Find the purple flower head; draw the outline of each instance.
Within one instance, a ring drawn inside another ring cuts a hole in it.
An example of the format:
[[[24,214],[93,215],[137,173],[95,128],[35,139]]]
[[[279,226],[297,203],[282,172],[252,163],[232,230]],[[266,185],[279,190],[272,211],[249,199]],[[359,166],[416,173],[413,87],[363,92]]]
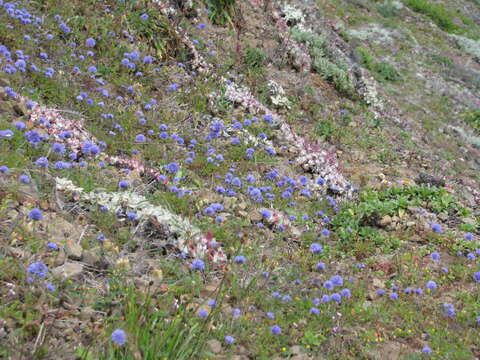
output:
[[[232,311],[232,315],[234,318],[238,318],[241,314],[241,310],[238,308],[234,308]]]
[[[437,261],[439,261],[441,257],[440,255],[441,254],[437,252],[433,252],[431,255],[432,260]]]
[[[347,288],[341,290],[341,295],[346,298],[350,298],[351,296],[351,291]]]
[[[475,272],[473,276],[475,281],[476,282],[480,282],[480,272]]]
[[[263,120],[267,123],[269,123],[269,124],[273,122],[273,118],[272,115],[268,114],[263,116]]]
[[[442,228],[440,224],[436,223],[433,223],[431,227],[433,232],[438,233],[442,233]]]
[[[275,335],[277,335],[281,334],[282,330],[280,326],[276,325],[273,325],[270,330],[271,333]]]
[[[24,183],[25,184],[29,184],[31,180],[30,179],[28,175],[24,174],[21,174],[19,178],[20,182]]]
[[[0,131],[0,138],[2,138],[9,139],[13,137],[14,135],[13,131],[12,131],[8,129],[6,130],[4,130]],[[21,124],[23,124],[22,122]]]
[[[473,234],[469,233],[466,233],[464,236],[465,239],[469,241],[472,241],[474,237],[473,238]]]
[[[95,39],[91,38],[87,38],[89,39],[86,39],[85,43],[87,47],[91,48],[95,47],[96,43]]]
[[[343,278],[341,276],[337,275],[336,275],[332,277],[331,277],[330,281],[332,282],[334,286],[342,286],[343,284]]]
[[[122,346],[125,344],[126,340],[126,334],[123,330],[119,329],[117,329],[113,331],[111,335],[111,340],[116,344],[120,346]]]
[[[46,246],[48,249],[53,250],[58,250],[58,247],[56,243],[52,242],[48,242]]]
[[[210,299],[208,302],[208,306],[211,307],[215,307],[217,303],[215,299]]]
[[[453,304],[445,303],[443,305],[444,312],[446,316],[450,317],[454,317],[456,315],[455,310]]]
[[[323,283],[323,287],[328,290],[332,290],[334,287],[334,285],[332,281],[328,280]]]
[[[54,143],[52,147],[52,151],[59,154],[64,154],[66,150],[65,151],[65,147],[62,144],[58,143]]]
[[[127,214],[127,218],[132,221],[135,221],[137,218],[138,217],[136,213],[134,212],[130,212],[128,213]]]
[[[3,165],[1,166],[0,167],[0,173],[7,174],[9,173],[9,168],[7,166]]]
[[[266,209],[262,210],[261,209],[260,213],[264,219],[269,220],[272,216],[272,212],[270,210]]]
[[[390,299],[395,301],[396,300],[398,299],[398,294],[396,292],[392,292],[390,295]]]
[[[52,292],[56,290],[55,286],[53,284],[49,283],[46,285],[47,290],[52,291]]]
[[[322,296],[321,301],[324,305],[325,304],[329,303],[331,299],[329,295],[326,294]]]
[[[48,163],[48,159],[44,157],[42,157],[38,158],[35,162],[35,166],[36,165],[40,167],[47,167],[49,162]]]
[[[424,346],[422,350],[422,353],[428,355],[432,353],[432,351],[430,347],[428,346]]]
[[[324,270],[326,269],[326,265],[322,262],[320,262],[316,264],[316,270]]]
[[[231,344],[235,341],[234,337],[233,337],[229,335],[225,336],[224,340],[226,344],[230,345]]]
[[[190,269],[191,268],[193,270],[200,271],[204,271],[205,269],[205,265],[202,259],[196,259],[192,261]]]
[[[145,21],[149,19],[149,15],[145,13],[140,16],[141,20]]]
[[[37,208],[35,208],[31,210],[28,215],[29,219],[36,221],[42,220],[43,219],[43,215],[41,211]]]
[[[427,282],[426,287],[427,289],[432,291],[436,289],[437,287],[437,285],[435,281],[431,280]]]
[[[331,296],[331,300],[337,303],[341,303],[342,299],[342,296],[341,295],[337,293],[333,293]]]
[[[376,290],[376,291],[379,296],[383,296],[385,294],[385,290],[379,288],[379,289]]]
[[[167,165],[166,166],[167,171],[171,173],[172,174],[176,174],[180,169],[179,165],[176,163],[171,163]]]
[[[200,318],[204,319],[209,316],[207,315],[209,314],[208,311],[204,309],[200,309],[197,314]]]
[[[321,245],[317,243],[312,243],[310,247],[310,251],[315,254],[321,254],[323,253],[323,249]]]
[[[234,258],[234,262],[238,264],[243,264],[247,261],[246,260],[245,256],[239,255]]]
[[[275,319],[275,316],[272,312],[268,312],[267,311],[266,316],[271,319]]]
[[[310,314],[314,315],[318,315],[320,314],[320,310],[318,308],[314,307],[312,307],[312,309],[311,307],[309,311],[310,313]]]
[[[135,141],[138,143],[142,143],[146,141],[146,139],[144,135],[142,134],[138,134],[137,136],[136,134]]]
[[[39,278],[44,278],[48,273],[48,267],[42,262],[37,262],[30,264],[27,268],[27,272],[32,275],[34,275]]]

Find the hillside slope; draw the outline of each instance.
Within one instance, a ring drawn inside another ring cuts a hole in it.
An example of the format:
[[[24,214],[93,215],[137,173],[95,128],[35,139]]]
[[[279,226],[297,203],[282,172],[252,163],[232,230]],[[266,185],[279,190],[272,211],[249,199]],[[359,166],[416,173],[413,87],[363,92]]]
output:
[[[293,0],[282,2],[267,0],[164,0],[0,1],[0,283],[0,358],[13,359],[474,359],[479,358],[480,204],[480,5],[478,0],[443,1],[425,0]]]

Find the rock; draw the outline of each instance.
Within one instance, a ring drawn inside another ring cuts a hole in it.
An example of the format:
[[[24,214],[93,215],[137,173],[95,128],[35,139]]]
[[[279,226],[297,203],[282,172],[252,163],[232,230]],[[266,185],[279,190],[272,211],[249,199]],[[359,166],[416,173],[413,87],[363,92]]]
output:
[[[421,185],[424,184],[432,186],[440,187],[444,187],[445,186],[445,182],[444,180],[425,173],[420,173],[418,177],[414,180],[417,185]]]
[[[207,345],[210,351],[215,354],[219,354],[222,350],[222,346],[220,342],[218,340],[214,339],[207,341]]]
[[[412,351],[410,350],[407,345],[398,342],[391,341],[382,343],[374,348],[368,350],[367,354],[369,359],[376,360],[380,360],[389,359],[393,360],[400,359],[404,359],[407,354]]]
[[[476,224],[476,223],[475,219],[471,218],[466,218],[466,217],[461,219],[463,223],[475,226]]]
[[[253,212],[249,214],[250,220],[255,223],[262,221],[262,217],[261,213],[257,210],[258,211],[253,211]]]
[[[88,265],[95,267],[96,266],[100,263],[101,260],[99,255],[98,254],[99,249],[97,248],[93,248],[95,249],[88,250],[83,252],[82,256],[83,262],[84,262]]]
[[[159,282],[163,280],[163,271],[161,269],[155,268],[152,271],[152,276],[155,281]]]
[[[86,321],[93,319],[95,314],[95,310],[93,308],[89,307],[86,307],[81,310],[80,317],[81,320]]]
[[[58,266],[57,267],[64,264],[66,260],[66,256],[65,252],[63,248],[60,248],[56,257],[54,261],[54,266]]]
[[[81,232],[80,226],[78,224],[69,222],[62,218],[52,213],[48,215],[45,220],[48,224],[48,235],[51,241],[59,243],[68,240],[77,240],[80,238]]]
[[[248,353],[247,348],[243,347],[245,346],[240,345],[238,347],[237,345],[236,351],[238,354],[243,355],[247,355]]]
[[[243,201],[241,202],[237,205],[240,210],[245,210],[247,208],[248,204],[245,202]]]
[[[249,360],[249,358],[247,356],[243,355],[233,355],[231,358],[231,360]]]
[[[408,227],[412,227],[415,226],[416,223],[414,221],[410,221],[406,223],[407,228]]]
[[[82,247],[78,244],[72,241],[67,241],[66,245],[65,246],[65,252],[68,258],[70,259],[77,260],[81,260],[83,251]]]
[[[52,272],[54,276],[61,277],[65,279],[76,277],[82,274],[83,270],[83,265],[79,263],[68,262],[66,263],[53,269]]]
[[[379,224],[383,227],[387,227],[386,226],[391,224],[392,222],[393,221],[391,216],[387,215],[386,215],[380,220]]]
[[[5,87],[10,85],[10,81],[6,78],[0,78],[0,87]]]
[[[461,193],[461,194],[468,204],[470,206],[476,206],[476,201],[474,196],[470,191],[466,190],[462,190]]]
[[[306,354],[300,354],[296,355],[292,357],[291,356],[291,360],[310,360],[311,358]]]
[[[443,221],[444,221],[448,220],[449,216],[447,213],[443,212],[438,214],[438,218]]]
[[[13,105],[13,109],[17,115],[22,116],[26,115],[28,111],[27,107],[25,103],[21,102],[22,103],[17,103]]]
[[[295,345],[290,348],[290,353],[293,355],[298,355],[304,353],[304,351],[303,347],[299,346],[300,345]]]

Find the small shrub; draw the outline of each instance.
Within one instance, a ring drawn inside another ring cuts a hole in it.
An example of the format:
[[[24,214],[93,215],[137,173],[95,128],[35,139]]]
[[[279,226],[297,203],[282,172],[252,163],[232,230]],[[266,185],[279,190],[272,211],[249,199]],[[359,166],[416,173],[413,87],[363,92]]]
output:
[[[361,64],[367,69],[373,72],[376,79],[381,82],[390,81],[395,81],[400,80],[401,76],[393,65],[385,61],[379,62],[380,63],[375,62],[374,58],[365,48],[358,47],[356,50],[361,57]]]
[[[315,133],[320,137],[322,137],[328,140],[332,137],[333,133],[333,126],[331,121],[327,119],[322,119],[317,122],[315,129]]]
[[[438,26],[443,30],[450,33],[457,33],[462,29],[452,20],[453,14],[449,13],[441,4],[431,3],[426,0],[403,0],[407,5],[415,11],[425,15],[429,17]]]
[[[252,47],[248,47],[244,55],[243,60],[244,63],[248,68],[257,70],[261,68],[264,64],[267,56],[266,56],[265,52],[257,48]]]
[[[431,56],[430,54],[431,61],[435,63],[449,68],[453,67],[454,64],[453,61],[449,58],[441,55],[433,54]]]
[[[377,80],[382,81],[396,81],[400,79],[400,75],[397,71],[394,66],[387,62],[383,61],[382,62],[375,64],[374,70],[377,76]]]
[[[383,16],[388,18],[397,16],[399,14],[400,10],[397,5],[396,5],[391,1],[387,1],[383,3],[378,5],[377,6],[377,11]]]
[[[319,35],[294,28],[292,31],[292,38],[297,41],[305,43],[308,47],[313,61],[313,67],[317,73],[327,80],[332,82],[339,91],[347,95],[351,95],[354,93],[352,83],[348,75],[346,65],[342,60],[335,57],[329,53],[326,44],[326,39]]]
[[[475,130],[480,133],[480,110],[472,110],[464,113],[463,116],[464,120]]]
[[[205,0],[209,10],[209,16],[212,21],[216,24],[223,25],[227,23],[233,24],[232,18],[234,17],[235,11],[235,4],[236,0]]]

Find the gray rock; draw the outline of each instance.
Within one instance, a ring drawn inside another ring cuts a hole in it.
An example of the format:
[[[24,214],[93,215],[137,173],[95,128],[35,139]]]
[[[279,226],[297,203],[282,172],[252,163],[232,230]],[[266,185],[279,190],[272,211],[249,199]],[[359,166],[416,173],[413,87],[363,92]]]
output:
[[[299,346],[300,345],[295,345],[290,348],[290,353],[293,355],[298,355],[304,353],[304,351],[303,347]]]
[[[98,254],[99,249],[97,248],[94,249],[85,251],[84,251],[82,256],[83,262],[84,262],[88,265],[93,266],[97,266],[100,262],[100,257]]]
[[[61,277],[65,279],[76,277],[82,274],[83,270],[83,265],[79,263],[76,263],[68,262],[66,263],[53,269],[52,272],[54,276]]]
[[[215,354],[219,354],[222,350],[222,345],[218,340],[214,339],[207,341],[207,345],[210,351]]]
[[[83,251],[82,247],[78,244],[73,242],[74,241],[68,241],[66,245],[65,246],[65,250],[66,254],[69,259],[77,260],[81,260]]]

